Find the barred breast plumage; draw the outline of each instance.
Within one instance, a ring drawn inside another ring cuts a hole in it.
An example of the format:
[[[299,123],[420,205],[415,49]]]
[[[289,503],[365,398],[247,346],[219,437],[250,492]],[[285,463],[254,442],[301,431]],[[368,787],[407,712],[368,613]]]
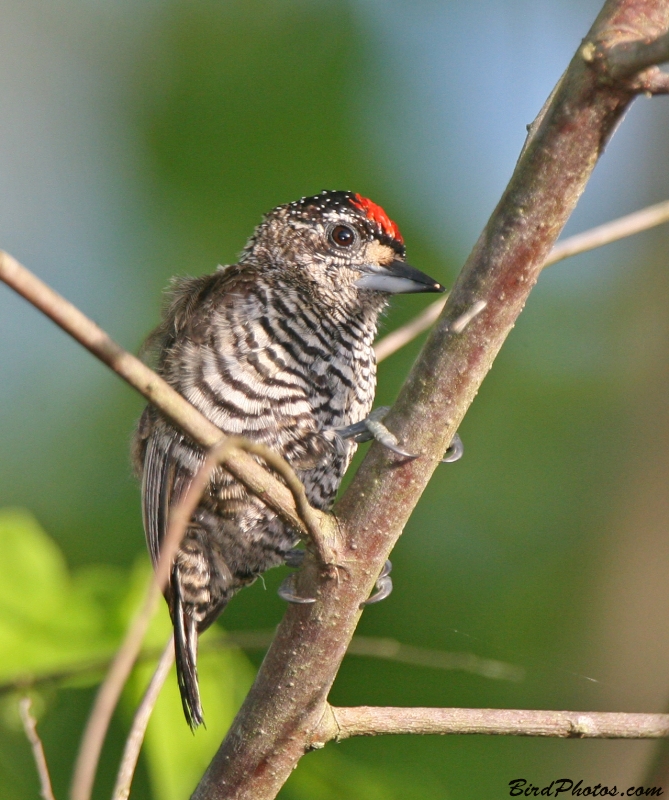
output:
[[[226,434],[240,435],[273,448],[291,464],[303,482],[310,502],[319,509],[329,509],[356,448],[354,441],[341,439],[333,429],[365,419],[371,408],[375,389],[376,366],[373,345],[379,315],[390,292],[441,290],[441,286],[404,263],[404,248],[398,229],[375,203],[347,192],[326,192],[274,209],[258,227],[237,265],[221,268],[211,276],[175,280],[163,322],[150,339],[157,355],[157,368],[164,378]],[[203,721],[196,669],[197,635],[215,620],[234,593],[269,568],[283,562],[286,552],[297,544],[297,535],[223,469],[217,471],[196,511],[176,557],[166,595],[174,625],[178,676],[186,718],[193,728]],[[142,415],[135,440],[135,461],[142,478],[144,523],[150,553],[155,564],[166,529],[169,510],[179,501],[203,459],[203,451],[149,406]]]

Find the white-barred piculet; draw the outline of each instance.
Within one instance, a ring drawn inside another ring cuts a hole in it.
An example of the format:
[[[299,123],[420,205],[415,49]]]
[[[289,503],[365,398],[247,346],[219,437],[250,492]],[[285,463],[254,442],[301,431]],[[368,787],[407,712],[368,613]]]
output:
[[[289,462],[304,484],[311,505],[328,510],[357,446],[355,439],[342,437],[335,430],[364,420],[371,410],[376,386],[376,364],[373,346],[379,317],[392,293],[443,292],[441,284],[405,263],[405,245],[397,227],[377,204],[352,192],[326,191],[273,209],[256,229],[236,264],[218,268],[211,276],[174,279],[163,321],[148,340],[156,356],[156,371],[225,434],[243,436],[272,448]],[[186,720],[193,729],[203,722],[196,667],[198,634],[214,622],[234,594],[272,566],[280,565],[299,539],[294,531],[226,471],[218,469],[195,512],[177,554],[165,594],[174,626],[177,673]],[[142,478],[143,518],[149,552],[155,565],[166,530],[170,509],[180,500],[204,458],[203,450],[149,405],[141,416],[134,442],[135,465]]]

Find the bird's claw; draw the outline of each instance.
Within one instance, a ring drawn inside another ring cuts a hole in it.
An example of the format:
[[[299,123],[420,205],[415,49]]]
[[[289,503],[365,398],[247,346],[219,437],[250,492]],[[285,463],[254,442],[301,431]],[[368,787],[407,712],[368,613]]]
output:
[[[384,406],[374,410],[365,419],[353,424],[333,429],[336,434],[342,439],[353,439],[359,443],[375,440],[392,452],[406,459],[415,459],[419,455],[409,453],[399,447],[398,440],[381,421],[390,409]],[[440,463],[453,463],[461,459],[464,453],[464,447],[461,439],[456,431],[450,445]]]
[[[301,567],[304,561],[305,555],[305,550],[295,547],[286,551],[284,555],[284,562],[288,567],[297,568]]]
[[[370,441],[375,438],[373,433],[368,426],[369,421],[373,422],[380,421],[389,411],[390,407],[383,406],[374,410],[364,419],[356,423],[332,429],[342,439],[354,439],[357,443],[362,443]]]
[[[380,602],[388,597],[391,593],[393,589],[393,584],[390,575],[392,568],[392,564],[390,560],[386,560],[383,568],[375,584],[377,591],[369,598],[361,604],[361,608],[368,605]]]
[[[283,580],[277,591],[280,598],[289,603],[294,604],[312,604],[316,602],[316,598],[306,598],[295,594],[294,581],[295,574],[291,574]]]
[[[397,439],[381,421],[389,411],[389,407],[380,407],[372,411],[363,421],[346,426],[332,429],[343,439],[353,439],[360,444],[374,439],[392,452],[406,459],[415,459],[419,455],[409,453],[400,448]]]
[[[453,463],[461,459],[464,453],[464,445],[457,431],[453,436],[451,443],[440,463]]]
[[[393,583],[390,574],[393,565],[390,560],[386,560],[383,568],[376,582],[376,592],[369,598],[361,604],[361,608],[367,605],[378,603],[388,597],[393,589]],[[305,598],[296,594],[294,583],[295,574],[291,574],[284,579],[278,590],[278,594],[284,601],[295,604],[311,604],[315,602],[315,598]],[[292,548],[284,553],[284,560],[287,566],[294,568],[298,568],[302,566],[305,556],[305,551],[298,548]]]
[[[375,439],[387,449],[396,454],[408,460],[413,460],[419,457],[419,455],[409,453],[401,449],[398,445],[396,437],[386,429],[385,429],[388,439],[383,439],[375,436]]]

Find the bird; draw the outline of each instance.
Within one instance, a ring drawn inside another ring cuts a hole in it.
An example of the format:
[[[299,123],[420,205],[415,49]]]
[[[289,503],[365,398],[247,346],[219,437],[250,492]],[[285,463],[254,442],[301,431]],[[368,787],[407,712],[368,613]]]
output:
[[[212,275],[173,278],[161,322],[146,342],[158,373],[225,434],[245,437],[275,450],[292,466],[305,487],[307,498],[315,508],[327,511],[332,505],[343,476],[357,448],[356,437],[339,432],[356,430],[372,409],[376,385],[376,363],[373,345],[380,317],[393,293],[444,292],[444,286],[405,262],[405,244],[397,226],[377,203],[350,191],[327,191],[276,207],[264,216],[235,264],[219,267]],[[195,510],[174,560],[165,594],[174,629],[177,676],[186,721],[193,731],[204,721],[196,667],[198,636],[218,618],[233,595],[268,569],[288,561],[300,539],[295,531],[227,472],[218,467]],[[205,457],[205,451],[149,404],[141,416],[133,439],[133,459],[141,484],[143,521],[148,548],[154,567],[158,560],[171,509],[180,501]]]

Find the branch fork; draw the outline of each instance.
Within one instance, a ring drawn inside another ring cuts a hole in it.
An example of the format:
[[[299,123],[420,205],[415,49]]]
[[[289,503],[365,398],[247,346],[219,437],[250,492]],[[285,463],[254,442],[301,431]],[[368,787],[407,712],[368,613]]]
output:
[[[609,30],[604,38],[586,40],[580,50],[581,56],[586,63],[597,70],[602,84],[617,85],[635,94],[645,94],[649,96],[669,93],[669,75],[659,69],[657,65],[669,61],[669,31],[656,29],[653,33],[649,32],[642,38],[638,38],[638,31],[636,27],[621,26],[618,31]]]

